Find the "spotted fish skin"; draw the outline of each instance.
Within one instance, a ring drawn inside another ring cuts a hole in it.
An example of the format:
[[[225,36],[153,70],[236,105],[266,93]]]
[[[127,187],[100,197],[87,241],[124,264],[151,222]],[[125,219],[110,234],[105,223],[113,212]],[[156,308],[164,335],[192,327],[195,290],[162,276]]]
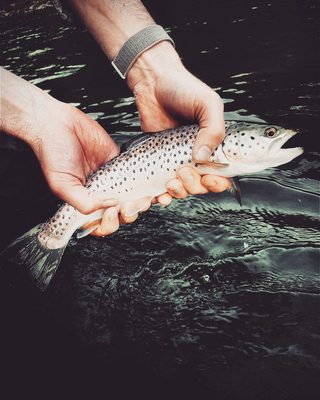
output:
[[[282,145],[297,132],[269,125],[227,121],[225,126],[226,130],[226,135],[222,143],[213,153],[207,163],[197,163],[192,160],[192,148],[199,130],[198,125],[184,126],[150,134],[145,134],[127,145],[125,150],[116,157],[102,166],[87,179],[86,186],[91,192],[104,192],[108,197],[117,199],[122,210],[126,210],[129,204],[140,201],[141,207],[130,211],[135,214],[144,208],[143,199],[150,203],[151,199],[166,192],[166,184],[176,176],[178,169],[185,166],[191,166],[201,174],[211,174],[229,177],[248,174],[286,163],[302,153],[302,148],[286,149],[281,149]],[[19,256],[17,262],[26,264],[40,288],[46,288],[59,264],[63,252],[74,232],[81,227],[89,223],[99,221],[103,214],[104,210],[100,210],[88,215],[83,214],[68,204],[63,204],[52,218],[27,233],[12,244],[9,249],[16,248]],[[30,258],[25,250],[26,246],[30,249]],[[32,246],[37,247],[37,252],[32,250]]]

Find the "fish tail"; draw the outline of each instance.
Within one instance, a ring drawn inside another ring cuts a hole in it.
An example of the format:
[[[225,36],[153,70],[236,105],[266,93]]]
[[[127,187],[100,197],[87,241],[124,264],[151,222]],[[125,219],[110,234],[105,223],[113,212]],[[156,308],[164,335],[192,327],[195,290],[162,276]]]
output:
[[[32,279],[40,290],[44,291],[47,287],[55,273],[58,267],[67,244],[59,248],[51,249],[47,247],[39,241],[38,235],[43,225],[44,224],[39,224],[14,241],[5,248],[1,254],[5,258],[20,266],[22,266],[27,270],[28,274]]]

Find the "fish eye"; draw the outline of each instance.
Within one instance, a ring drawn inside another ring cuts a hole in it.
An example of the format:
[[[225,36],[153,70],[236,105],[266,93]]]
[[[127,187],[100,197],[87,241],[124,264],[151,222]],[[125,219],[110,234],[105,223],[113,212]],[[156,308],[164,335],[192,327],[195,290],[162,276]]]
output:
[[[277,132],[277,129],[273,127],[269,127],[271,128],[267,128],[265,131],[265,136],[269,137],[271,138],[275,136]]]

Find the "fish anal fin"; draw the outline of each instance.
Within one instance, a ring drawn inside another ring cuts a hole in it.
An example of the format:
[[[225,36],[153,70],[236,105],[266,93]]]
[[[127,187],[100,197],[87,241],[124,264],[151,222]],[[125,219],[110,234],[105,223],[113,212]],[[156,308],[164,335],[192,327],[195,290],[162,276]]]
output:
[[[99,225],[99,223],[98,223],[94,225],[93,225],[86,229],[78,231],[80,232],[76,234],[77,239],[80,239],[86,236],[87,236],[95,230]]]
[[[142,198],[124,203],[122,207],[121,208],[121,213],[128,217],[132,216],[140,212],[147,210],[150,206],[151,202],[153,198],[152,196],[147,196]]]
[[[78,240],[79,239],[82,238],[88,235],[94,231],[99,225],[101,219],[99,219],[90,222],[82,226],[80,231],[78,232],[76,236]]]

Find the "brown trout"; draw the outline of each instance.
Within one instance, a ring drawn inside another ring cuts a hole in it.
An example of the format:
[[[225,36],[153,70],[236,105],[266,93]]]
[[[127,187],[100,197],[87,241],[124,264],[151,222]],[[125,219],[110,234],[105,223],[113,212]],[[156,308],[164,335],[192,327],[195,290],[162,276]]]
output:
[[[151,199],[166,192],[166,185],[168,181],[175,177],[178,169],[188,165],[197,170],[201,175],[208,174],[231,177],[255,173],[271,167],[275,167],[286,163],[303,153],[302,147],[290,148],[282,148],[283,144],[297,132],[276,126],[227,121],[226,126],[226,136],[207,162],[203,163],[195,163],[192,159],[192,148],[199,129],[197,125],[185,126],[156,133],[140,135],[122,146],[120,155],[103,165],[87,179],[86,186],[91,192],[101,191],[113,198],[118,199],[121,209],[128,215],[132,215],[144,209]],[[87,215],[81,213],[66,202],[58,210],[55,215],[46,222],[35,227],[15,241],[4,250],[3,254],[17,264],[25,266],[38,287],[43,290],[47,287],[59,264],[64,251],[74,232],[85,226],[91,227],[82,231],[77,237],[82,237],[92,232],[98,225],[104,210],[100,210]],[[136,208],[132,206],[134,199]]]

